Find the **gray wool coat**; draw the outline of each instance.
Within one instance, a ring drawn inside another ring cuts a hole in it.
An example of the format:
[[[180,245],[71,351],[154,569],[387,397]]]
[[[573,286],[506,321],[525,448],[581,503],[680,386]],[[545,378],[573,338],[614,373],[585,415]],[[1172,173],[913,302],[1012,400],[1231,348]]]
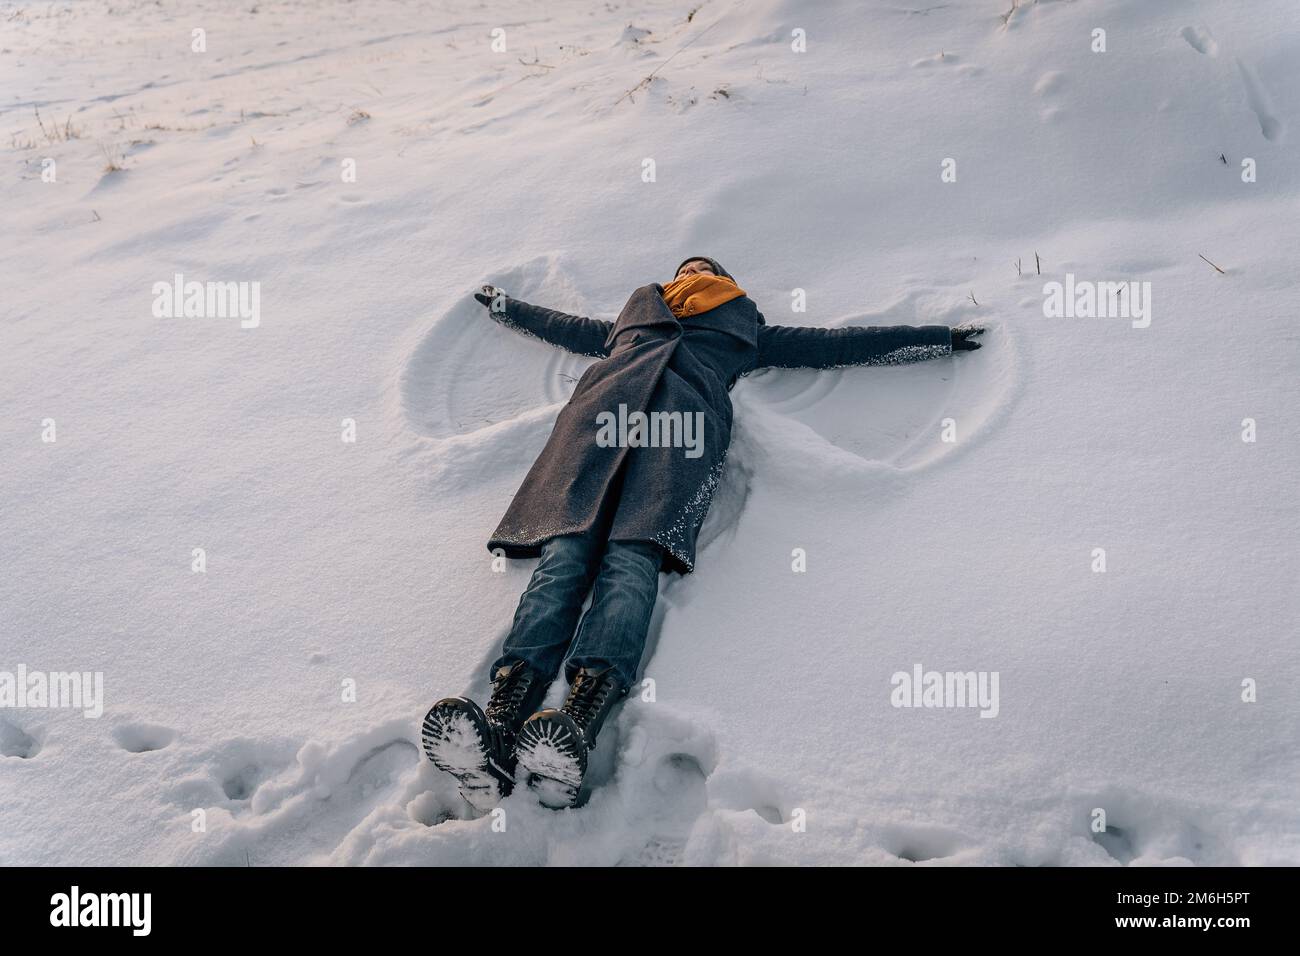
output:
[[[761,367],[810,368],[903,364],[950,354],[951,332],[947,326],[815,328],[768,326],[752,300],[744,295],[704,313],[678,320],[663,301],[661,284],[649,284],[634,291],[614,322],[577,317],[505,297],[490,314],[502,324],[573,352],[598,358],[582,375],[549,438],[487,545],[513,558],[535,556],[550,538],[571,533],[595,533],[613,541],[649,541],[664,551],[663,569],[685,574],[694,569],[696,540],[724,466],[732,427],[730,391],[740,375]],[[614,429],[600,427],[619,417],[633,422],[637,411],[647,414],[642,428],[626,427],[610,442]],[[689,424],[703,425],[691,448],[673,447],[672,440],[690,437]]]

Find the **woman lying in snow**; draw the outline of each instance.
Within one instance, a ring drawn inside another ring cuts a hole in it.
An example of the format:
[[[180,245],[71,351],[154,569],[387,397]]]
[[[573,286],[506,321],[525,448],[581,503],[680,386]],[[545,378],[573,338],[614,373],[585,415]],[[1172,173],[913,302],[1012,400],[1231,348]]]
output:
[[[540,557],[491,674],[492,694],[485,710],[466,697],[447,698],[436,703],[425,718],[422,736],[426,754],[435,765],[458,778],[462,795],[476,808],[485,809],[507,794],[521,776],[548,807],[575,805],[600,727],[634,681],[643,651],[662,570],[688,574],[694,567],[696,540],[726,459],[732,420],[729,392],[740,376],[759,367],[826,368],[907,363],[977,349],[980,329],[939,326],[852,327],[833,329],[768,326],[752,300],[714,259],[693,256],[681,264],[672,283],[637,288],[614,323],[569,315],[508,298],[489,285],[475,296],[498,322],[560,347],[600,359],[586,370],[487,547],[513,558]],[[702,424],[702,440],[686,450],[670,441],[647,440],[645,421],[661,426],[685,420]],[[563,708],[537,711],[561,662],[571,687]],[[619,429],[620,441],[609,441],[611,416],[641,423]],[[590,590],[593,602],[579,625],[580,610]]]

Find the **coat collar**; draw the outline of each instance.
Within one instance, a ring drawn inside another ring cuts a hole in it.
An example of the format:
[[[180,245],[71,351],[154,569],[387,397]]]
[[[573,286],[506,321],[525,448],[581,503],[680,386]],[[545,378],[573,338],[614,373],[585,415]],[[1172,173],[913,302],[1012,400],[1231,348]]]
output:
[[[733,336],[748,344],[757,345],[758,312],[756,305],[746,296],[734,299],[697,316],[680,321],[673,315],[663,298],[663,286],[655,282],[637,289],[633,292],[616,320],[606,341],[606,348],[611,347],[616,337],[625,330],[636,328],[656,328],[666,335],[692,328],[707,328]]]

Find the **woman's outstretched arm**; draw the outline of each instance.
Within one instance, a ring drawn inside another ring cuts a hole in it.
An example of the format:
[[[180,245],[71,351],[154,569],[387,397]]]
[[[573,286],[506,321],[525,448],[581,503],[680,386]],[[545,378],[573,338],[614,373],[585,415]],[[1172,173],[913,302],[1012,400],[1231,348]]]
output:
[[[602,358],[609,355],[604,345],[613,323],[568,314],[536,306],[511,298],[492,286],[485,286],[474,297],[486,306],[492,318],[511,329],[533,336],[548,343],[578,354]]]
[[[823,328],[772,326],[759,327],[757,368],[766,367],[827,369],[852,366],[905,364],[948,355],[955,350],[972,350],[980,346],[969,338],[983,330],[957,329],[935,325],[915,327],[909,326]]]

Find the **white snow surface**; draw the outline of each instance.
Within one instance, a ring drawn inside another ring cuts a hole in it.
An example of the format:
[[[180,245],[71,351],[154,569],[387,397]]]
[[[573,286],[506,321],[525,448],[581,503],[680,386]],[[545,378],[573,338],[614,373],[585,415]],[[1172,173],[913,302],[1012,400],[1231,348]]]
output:
[[[103,672],[104,716],[37,707],[0,709],[0,862],[11,864],[1300,864],[1298,513],[1300,9],[1293,0],[1150,2],[659,0],[628,2],[16,2],[0,1],[0,397],[0,670]],[[419,751],[419,720],[437,697],[478,697],[534,561],[495,570],[485,544],[587,360],[501,329],[469,295],[484,281],[532,303],[605,318],[691,253],[718,257],[774,324],[987,324],[982,352],[901,368],[758,372],[737,384],[734,445],[692,576],[664,578],[644,667],[654,695],[636,689],[600,740],[588,805],[554,813],[519,791],[494,816],[474,813]],[[261,282],[260,326],[244,330],[237,318],[154,318],[152,286],[179,273],[188,280]],[[891,706],[891,674],[924,669],[998,673],[999,713]],[[1065,278],[1150,281],[1152,319],[1043,317],[1043,285]]]

